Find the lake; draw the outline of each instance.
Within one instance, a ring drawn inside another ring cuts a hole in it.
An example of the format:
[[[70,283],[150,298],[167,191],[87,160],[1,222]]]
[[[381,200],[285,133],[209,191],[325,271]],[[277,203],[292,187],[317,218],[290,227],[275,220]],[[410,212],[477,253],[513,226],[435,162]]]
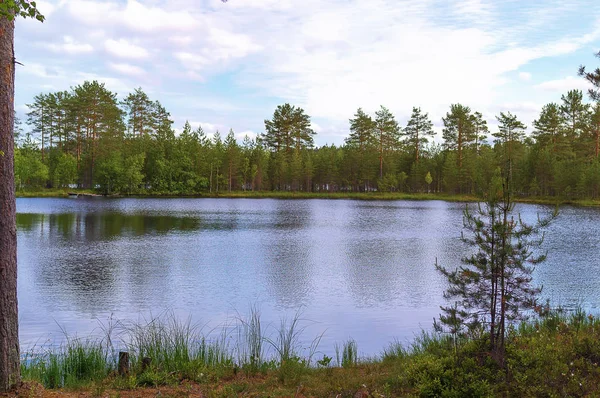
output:
[[[251,305],[259,306],[263,323],[274,329],[282,318],[300,311],[307,327],[303,334],[305,343],[324,331],[320,349],[331,354],[334,345],[352,338],[357,341],[360,355],[376,355],[392,341],[409,342],[422,329],[429,330],[440,309],[445,282],[433,267],[436,260],[442,265],[455,266],[471,249],[460,242],[464,204],[439,201],[274,200],[270,199],[194,199],[18,198],[17,203],[20,330],[23,346],[62,339],[64,330],[70,335],[85,336],[98,333],[98,324],[112,318],[129,322],[171,311],[184,320],[189,316],[208,330],[218,328],[247,313]],[[553,304],[572,308],[578,305],[595,312],[600,304],[600,209],[564,207],[555,221],[547,229],[543,249],[548,251],[548,260],[537,267],[533,278]],[[544,206],[518,205],[522,218],[530,221],[553,210]]]

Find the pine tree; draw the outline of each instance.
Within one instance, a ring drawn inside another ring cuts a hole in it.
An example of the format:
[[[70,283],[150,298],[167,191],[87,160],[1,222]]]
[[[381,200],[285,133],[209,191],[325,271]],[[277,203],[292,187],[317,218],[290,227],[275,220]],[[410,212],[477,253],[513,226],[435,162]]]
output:
[[[565,121],[557,103],[550,103],[543,106],[538,119],[533,122],[535,129],[532,135],[538,144],[543,148],[548,148],[553,152],[558,152],[562,143]]]
[[[128,133],[132,136],[140,136],[152,134],[156,131],[156,124],[155,103],[151,101],[147,94],[146,94],[141,87],[134,90],[134,92],[129,94],[121,103],[125,110],[127,117],[127,121]]]
[[[589,111],[589,105],[583,103],[583,93],[579,90],[571,90],[567,92],[567,94],[561,96],[562,104],[558,107],[565,122],[564,129],[565,127],[564,133],[567,142],[574,155],[582,154],[580,152],[584,149],[579,145],[580,139],[586,128],[586,121]]]
[[[230,193],[235,186],[237,173],[238,173],[239,161],[239,155],[240,151],[234,133],[231,128],[224,142],[226,157],[226,161],[228,177],[228,190]]]
[[[581,65],[579,68],[579,75],[584,78],[594,86],[594,88],[590,88],[588,91],[589,96],[593,101],[600,102],[600,68],[596,68],[593,72],[586,72],[585,66]],[[596,53],[596,57],[600,58],[600,52]]]
[[[428,142],[428,137],[432,137],[436,134],[433,130],[433,123],[431,122],[427,113],[422,113],[421,108],[413,107],[412,114],[404,130],[404,134],[408,145],[413,148],[415,159],[415,163],[419,163],[420,153],[423,148]]]
[[[464,215],[464,228],[469,233],[461,238],[477,252],[462,259],[463,265],[455,269],[444,267],[436,263],[436,268],[448,281],[449,287],[443,295],[452,305],[441,307],[440,323],[433,322],[437,329],[455,333],[476,335],[482,329],[489,340],[489,349],[492,356],[501,366],[505,366],[505,338],[510,324],[524,318],[527,310],[536,308],[538,296],[542,289],[532,285],[532,275],[535,265],[545,260],[545,255],[534,255],[534,249],[541,245],[540,230],[548,224],[552,216],[531,225],[523,222],[519,216],[514,214],[514,202],[512,197],[510,177],[498,169],[483,204],[479,204],[475,212],[466,207]]]
[[[443,119],[444,128],[443,133],[444,145],[446,149],[456,152],[457,171],[457,187],[459,192],[466,191],[469,175],[469,170],[465,167],[466,150],[475,139],[475,129],[473,116],[469,107],[459,104],[452,104],[449,111]]]
[[[400,134],[401,130],[392,113],[385,107],[381,106],[379,111],[376,112],[375,129],[375,133],[379,157],[379,175],[380,179],[383,179],[383,172],[384,158],[386,154],[398,148],[400,143]]]
[[[475,112],[472,116],[473,133],[474,141],[474,146],[475,152],[479,157],[482,144],[482,142],[487,138],[487,134],[489,134],[489,130],[487,125],[487,121],[483,119],[483,115],[479,112]]]
[[[457,163],[460,170],[462,168],[464,159],[464,150],[474,139],[474,133],[475,129],[474,124],[474,120],[469,107],[459,104],[452,104],[450,110],[443,119],[444,126],[443,133],[444,144],[446,148],[458,151],[457,152]]]
[[[369,155],[376,145],[375,132],[376,124],[369,115],[359,108],[353,118],[349,120],[350,126],[350,135],[345,139],[347,149],[356,155],[356,164],[353,164],[355,171],[354,183],[358,190],[369,190],[370,172],[370,157]]]
[[[290,156],[293,148],[299,150],[313,147],[313,137],[315,133],[311,128],[310,117],[304,113],[304,109],[287,104],[277,106],[271,120],[264,120],[266,132],[261,137],[266,146],[274,152],[284,151]]]
[[[591,139],[594,150],[594,155],[597,159],[600,158],[600,102],[595,104],[591,113],[590,122],[590,126],[589,130],[590,130]]]

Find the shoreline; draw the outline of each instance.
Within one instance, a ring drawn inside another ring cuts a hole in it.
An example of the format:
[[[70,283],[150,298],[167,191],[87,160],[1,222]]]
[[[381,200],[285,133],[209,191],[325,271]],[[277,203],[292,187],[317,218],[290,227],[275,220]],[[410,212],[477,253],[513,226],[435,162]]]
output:
[[[472,338],[423,332],[406,347],[396,342],[388,343],[379,356],[362,357],[358,346],[351,340],[342,343],[331,358],[316,348],[306,357],[296,339],[284,339],[303,331],[295,322],[281,325],[279,337],[272,340],[261,332],[259,317],[255,323],[241,324],[241,345],[229,344],[227,337],[211,341],[204,339],[191,324],[172,319],[136,326],[128,330],[135,339],[128,347],[127,367],[121,371],[119,350],[105,339],[69,339],[64,345],[43,351],[42,355],[26,354],[21,368],[24,383],[17,392],[0,396],[74,397],[109,396],[132,397],[179,396],[214,397],[246,396],[251,397],[279,396],[312,397],[338,396],[353,397],[434,396],[548,396],[554,394],[566,396],[589,396],[597,394],[600,381],[600,345],[596,344],[600,327],[600,319],[581,311],[570,312],[552,311],[543,317],[517,324],[507,335],[506,368],[502,368],[490,355],[487,340],[481,336]],[[265,351],[269,345],[272,349],[272,357]]]
[[[386,193],[372,192],[368,193],[348,192],[337,192],[333,193],[321,192],[260,191],[239,191],[219,193],[184,194],[176,193],[150,193],[126,195],[119,194],[109,195],[98,195],[94,190],[78,190],[71,189],[67,190],[17,191],[16,198],[63,198],[70,197],[69,193],[75,193],[86,196],[99,196],[109,198],[180,198],[245,199],[320,199],[343,200],[366,200],[383,201],[412,200],[416,201],[437,200],[449,202],[476,202],[481,199],[475,195],[459,194],[415,193]],[[600,199],[568,199],[553,197],[521,197],[514,200],[518,203],[558,206],[567,205],[582,207],[600,207]]]

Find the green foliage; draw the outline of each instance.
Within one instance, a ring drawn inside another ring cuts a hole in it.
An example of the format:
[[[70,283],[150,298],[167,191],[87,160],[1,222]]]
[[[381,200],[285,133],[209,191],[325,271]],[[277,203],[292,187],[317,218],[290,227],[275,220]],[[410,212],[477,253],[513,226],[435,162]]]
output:
[[[595,87],[589,89],[588,93],[590,97],[593,101],[600,102],[600,68],[597,68],[591,72],[587,72],[585,66],[580,66],[578,71],[579,75],[586,79],[590,83]],[[596,53],[596,57],[600,58],[600,52]]]
[[[68,153],[64,153],[57,151],[52,151],[49,162],[50,164],[50,179],[52,182],[52,186],[58,188],[64,187],[75,182],[77,178],[77,162],[74,156]]]
[[[22,377],[27,380],[38,380],[48,388],[58,388],[67,387],[71,388],[84,386],[92,382],[99,382],[105,379],[110,371],[114,366],[101,342],[92,340],[67,339],[67,342],[57,348],[40,353],[36,352],[26,354],[21,367]]]
[[[420,154],[425,148],[425,146],[428,142],[428,137],[432,137],[436,134],[433,129],[433,123],[431,122],[427,113],[422,113],[421,108],[413,107],[412,114],[404,131],[406,138],[406,143],[413,148],[415,157],[415,162],[419,163]]]
[[[45,21],[45,17],[41,14],[37,8],[37,5],[35,1],[25,0],[6,0],[0,3],[0,17],[4,17],[10,19],[8,20],[13,20],[15,16],[20,16],[24,18],[32,18],[36,19],[41,22]]]
[[[35,154],[23,149],[16,149],[14,154],[15,170],[15,179],[16,185],[19,190],[26,188],[40,188],[44,186],[49,177],[49,170]]]
[[[505,339],[509,325],[514,321],[523,319],[527,310],[533,309],[537,304],[536,298],[542,290],[531,285],[534,266],[545,260],[545,255],[534,255],[534,250],[541,245],[542,239],[536,238],[541,229],[547,225],[555,214],[532,225],[525,223],[520,217],[513,214],[514,204],[511,198],[510,174],[503,178],[499,170],[490,185],[484,204],[478,204],[475,214],[466,205],[464,217],[464,225],[470,236],[463,236],[463,240],[477,251],[473,254],[462,259],[463,265],[455,269],[449,269],[436,264],[436,268],[448,281],[449,286],[443,295],[446,299],[452,301],[452,305],[440,307],[444,313],[440,317],[440,324],[434,323],[437,331],[446,331],[452,335],[456,344],[456,339],[468,333],[472,335],[486,329],[492,354],[499,363],[503,364]]]
[[[433,179],[430,172],[428,171],[425,177],[425,182],[426,182],[429,187],[433,181]]]
[[[379,190],[386,192],[393,192],[397,190],[399,185],[399,180],[397,176],[391,173],[386,173],[382,178],[378,180],[378,186]],[[406,179],[406,175],[405,174],[404,179],[405,180]]]

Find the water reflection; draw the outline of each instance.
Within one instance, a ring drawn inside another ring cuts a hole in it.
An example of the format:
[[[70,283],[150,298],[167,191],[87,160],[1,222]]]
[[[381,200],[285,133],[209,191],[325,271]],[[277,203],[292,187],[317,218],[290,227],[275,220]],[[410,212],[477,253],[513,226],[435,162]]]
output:
[[[265,265],[267,278],[271,293],[279,305],[286,307],[298,307],[305,304],[311,289],[311,278],[312,270],[315,265],[312,260],[311,255],[315,249],[309,232],[305,227],[311,223],[312,217],[312,210],[310,201],[274,201],[275,209],[268,224],[275,228],[270,233],[264,234],[261,243],[265,256]]]
[[[175,231],[186,232],[200,230],[202,221],[196,217],[183,217],[167,215],[111,213],[82,213],[36,214],[18,213],[17,218],[17,229],[30,232],[38,229],[40,233],[48,233],[54,237],[60,237],[70,240],[74,239],[97,240],[111,239],[117,237],[131,237],[152,234],[165,234]]]

